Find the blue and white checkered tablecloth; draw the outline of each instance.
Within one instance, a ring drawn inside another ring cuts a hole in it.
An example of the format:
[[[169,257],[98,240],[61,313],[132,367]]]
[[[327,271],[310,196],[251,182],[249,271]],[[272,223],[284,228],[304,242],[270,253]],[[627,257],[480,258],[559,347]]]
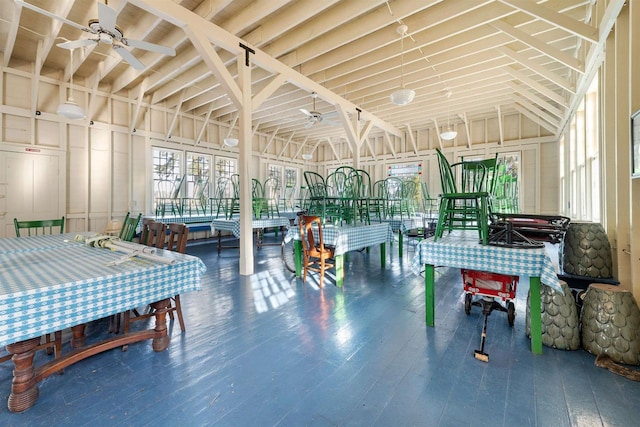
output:
[[[467,233],[458,231],[444,236],[435,242],[430,238],[423,240],[418,244],[412,263],[412,270],[418,275],[425,264],[477,270],[509,275],[540,277],[543,283],[562,293],[561,287],[552,262],[544,248],[519,249],[482,245],[478,243],[477,233]]]
[[[16,253],[21,252],[28,252],[37,250],[50,249],[67,246],[68,245],[67,241],[72,240],[79,234],[85,236],[93,236],[97,233],[89,232],[85,232],[83,233],[71,233],[33,236],[16,238],[4,238],[0,239],[0,254]]]
[[[322,227],[324,244],[335,247],[335,255],[342,255],[350,251],[357,250],[379,244],[393,241],[393,233],[390,225],[386,223],[375,223],[370,225],[340,226],[326,225]],[[300,240],[300,235],[299,228],[295,227],[290,229],[285,238],[285,241],[292,239]]]
[[[35,250],[29,237],[20,239],[28,250],[0,253],[0,346],[32,338],[84,323],[190,291],[201,289],[201,277],[206,268],[199,258],[173,252],[158,250],[156,254],[175,259],[175,264],[167,264],[136,257],[112,266],[108,263],[123,260],[124,253],[100,248],[93,248],[74,241],[63,242],[64,235],[59,235],[60,243]],[[0,245],[7,243],[1,239]]]
[[[411,217],[409,218],[392,218],[382,219],[381,221],[389,224],[394,232],[399,231],[405,234],[408,230],[424,227],[425,225],[424,221],[422,217]]]
[[[214,234],[216,230],[232,232],[236,238],[240,238],[240,219],[234,219],[229,220],[223,219],[214,219],[211,223],[211,233]],[[290,224],[289,220],[284,217],[277,217],[273,218],[252,219],[252,228],[255,229],[271,228],[276,227],[283,227],[288,228]]]

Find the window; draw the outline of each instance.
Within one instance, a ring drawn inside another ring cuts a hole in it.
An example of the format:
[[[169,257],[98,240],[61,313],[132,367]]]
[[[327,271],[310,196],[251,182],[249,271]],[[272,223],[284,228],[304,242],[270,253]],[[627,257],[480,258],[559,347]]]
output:
[[[562,138],[559,145],[560,153],[561,204],[564,210],[564,214],[574,219],[599,222],[600,218],[600,202],[601,198],[600,189],[599,137],[598,94],[598,78],[597,75],[569,123],[567,135]]]
[[[154,147],[152,150],[153,174],[153,189],[154,209],[157,216],[160,212],[163,216],[167,205],[170,206],[172,214],[179,214],[180,206],[177,201],[182,187],[182,180],[183,176],[182,169],[183,152]]]
[[[205,183],[204,194],[208,197],[208,185],[210,173],[211,156],[197,153],[187,153],[187,165],[185,181],[186,181],[186,193],[187,197],[195,197],[195,191],[197,187],[197,183]]]

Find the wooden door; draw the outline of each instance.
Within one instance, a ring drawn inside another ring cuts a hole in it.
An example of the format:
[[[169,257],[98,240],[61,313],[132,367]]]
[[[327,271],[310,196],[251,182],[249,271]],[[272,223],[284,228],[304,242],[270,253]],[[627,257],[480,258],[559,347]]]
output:
[[[65,164],[62,155],[57,153],[41,153],[0,151],[0,229],[1,237],[12,237],[16,235],[13,223],[14,217],[23,220],[50,219],[59,218],[64,215],[64,200],[62,200],[64,180],[61,168]]]

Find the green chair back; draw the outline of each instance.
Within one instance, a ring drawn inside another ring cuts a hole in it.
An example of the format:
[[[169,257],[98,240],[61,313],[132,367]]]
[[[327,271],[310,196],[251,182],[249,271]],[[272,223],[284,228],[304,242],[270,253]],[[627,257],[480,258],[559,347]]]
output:
[[[59,219],[43,220],[19,221],[14,217],[14,224],[17,237],[21,237],[24,235],[31,236],[53,234],[56,228],[58,228],[61,235],[64,231],[65,218],[63,217]],[[21,230],[23,230],[22,236],[21,234]]]
[[[434,242],[443,235],[444,230],[477,230],[482,244],[487,244],[488,238],[489,193],[486,189],[487,185],[486,176],[486,168],[482,161],[465,162],[467,161],[450,164],[442,152],[436,147],[439,164],[439,169],[441,180],[442,190],[438,221],[434,238]]]
[[[131,242],[136,233],[136,230],[142,214],[140,212],[137,217],[131,217],[129,212],[127,212],[120,231],[118,236],[121,240]]]

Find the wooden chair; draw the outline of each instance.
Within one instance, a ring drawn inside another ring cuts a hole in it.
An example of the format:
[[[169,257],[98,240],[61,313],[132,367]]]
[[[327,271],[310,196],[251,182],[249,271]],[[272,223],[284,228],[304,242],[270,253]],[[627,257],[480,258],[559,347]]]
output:
[[[301,216],[299,222],[300,233],[303,253],[303,283],[305,283],[307,274],[309,270],[319,272],[320,274],[319,286],[323,288],[325,269],[334,267],[334,264],[326,262],[335,257],[335,249],[324,245],[322,233],[322,221],[320,217],[316,216]],[[318,237],[316,242],[313,230],[317,230]]]
[[[188,226],[184,224],[174,223],[168,225],[169,235],[167,246],[167,250],[185,254],[186,248],[189,232]],[[172,305],[169,309],[169,315],[172,320],[174,319],[173,312],[175,311],[177,315],[182,333],[186,330],[181,308],[180,295],[176,295],[171,298]]]
[[[455,229],[462,230],[477,230],[482,244],[487,245],[488,236],[489,198],[490,194],[486,189],[486,168],[481,161],[466,162],[466,161],[450,164],[442,152],[436,147],[439,163],[439,167],[441,178],[442,190],[438,221],[435,232],[434,241],[441,237],[445,229],[451,231]]]
[[[141,240],[141,244],[158,248],[163,249],[165,245],[167,230],[167,225],[161,222],[154,221],[147,224],[147,235],[144,241]]]
[[[168,224],[168,226],[162,223],[154,222],[149,224],[149,237],[147,240],[148,246],[154,246],[161,249],[160,240],[164,243],[164,238],[167,228],[169,229],[169,236],[166,250],[182,253],[185,253],[189,233],[189,229],[185,224],[175,223]],[[150,305],[145,312],[141,314],[134,310],[125,311],[124,320],[124,333],[128,333],[131,322],[147,319],[156,315]],[[186,330],[181,308],[180,296],[176,295],[171,298],[171,304],[168,309],[168,313],[171,320],[174,319],[174,312],[176,312],[182,333]],[[162,232],[163,239],[160,239],[157,235]],[[122,350],[126,350],[126,345]]]
[[[64,227],[65,220],[64,215],[61,219],[43,220],[19,221],[14,217],[14,224],[17,238],[22,236],[20,230],[26,230],[27,236],[32,236],[54,234],[55,228],[59,228],[59,234],[64,233]]]
[[[127,212],[121,229],[118,236],[121,240],[131,242],[136,233],[136,230],[139,222],[142,215],[141,213],[136,217],[130,217],[130,213]]]

